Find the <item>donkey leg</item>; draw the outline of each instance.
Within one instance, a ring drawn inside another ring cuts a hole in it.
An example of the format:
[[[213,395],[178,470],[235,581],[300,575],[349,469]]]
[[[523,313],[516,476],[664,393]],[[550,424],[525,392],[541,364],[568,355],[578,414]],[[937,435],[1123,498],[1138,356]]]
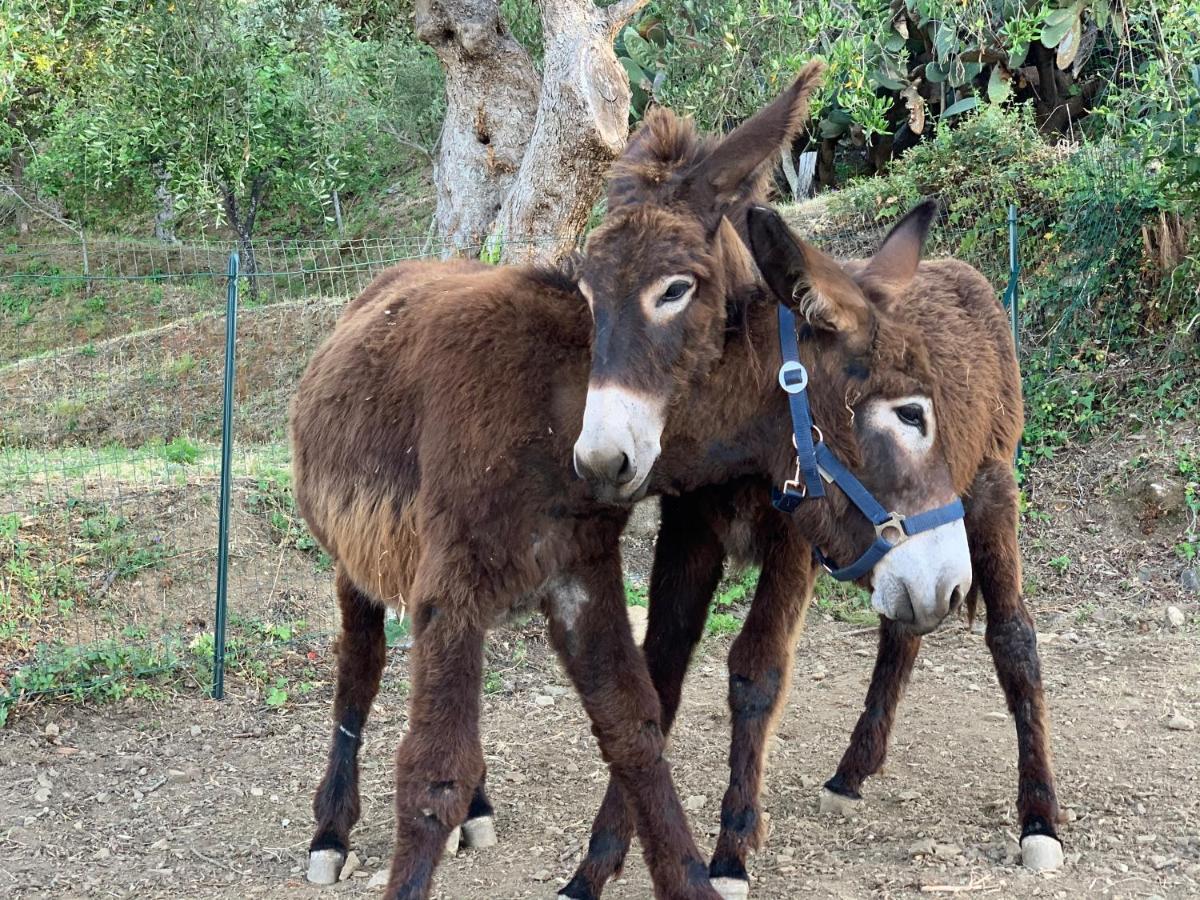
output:
[[[341,633],[336,646],[337,672],[334,707],[335,726],[325,774],[315,795],[313,807],[317,826],[310,847],[308,881],[319,884],[336,883],[349,846],[349,832],[360,816],[358,756],[363,728],[378,690],[386,658],[383,607],[360,592],[340,569],[336,581],[341,618]]]
[[[643,649],[652,682],[658,694],[662,712],[661,726],[665,737],[672,727],[691,654],[702,635],[709,604],[720,578],[724,555],[721,539],[713,527],[715,512],[700,494],[662,498],[662,518],[651,576],[649,621]],[[596,900],[607,881],[621,870],[634,832],[634,819],[618,781],[611,774],[607,790],[591,831],[587,854],[559,896],[571,900]]]
[[[966,522],[974,572],[987,611],[986,639],[1009,710],[1014,717],[1018,740],[1018,814],[1021,826],[1022,863],[1030,869],[1055,869],[1063,863],[1062,846],[1055,829],[1059,814],[1052,767],[1046,711],[1034,623],[1020,595],[1021,570],[1017,539],[1018,490],[1008,463],[996,463],[979,474],[971,490]]]
[[[751,609],[729,656],[729,704],[734,724],[729,758],[730,781],[722,803],[720,832],[710,867],[710,876],[725,900],[738,900],[748,895],[747,857],[750,851],[757,848],[764,836],[760,800],[767,743],[789,690],[795,643],[809,604],[815,575],[811,549],[782,518],[772,519],[769,533],[759,533],[760,546],[764,548],[763,564]]]
[[[820,809],[822,813],[835,813],[845,816],[853,815],[861,801],[860,788],[865,779],[879,770],[883,765],[897,706],[907,686],[920,646],[920,637],[910,633],[890,619],[881,619],[877,655],[864,707],[834,776],[826,782],[821,792]]]
[[[451,833],[467,819],[472,800],[483,781],[484,763],[479,731],[480,698],[482,682],[484,630],[475,614],[475,605],[459,585],[436,582],[418,572],[413,609],[414,639],[410,669],[411,685],[409,729],[396,755],[396,847],[386,894],[387,900],[423,900],[430,895],[433,873]]]
[[[549,603],[551,639],[587,710],[603,756],[633,809],[637,831],[658,900],[721,900],[708,881],[707,872],[691,835],[664,756],[665,740],[661,726],[661,707],[644,660],[633,640],[625,612],[619,559],[616,553],[580,567],[556,587]]]

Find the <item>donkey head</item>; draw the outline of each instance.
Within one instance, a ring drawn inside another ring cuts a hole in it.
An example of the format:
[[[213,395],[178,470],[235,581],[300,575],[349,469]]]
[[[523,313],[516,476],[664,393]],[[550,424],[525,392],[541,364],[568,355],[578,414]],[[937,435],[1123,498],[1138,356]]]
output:
[[[950,503],[967,485],[970,475],[945,442],[938,418],[952,402],[954,386],[945,384],[951,374],[932,366],[925,331],[906,307],[906,295],[911,297],[924,239],[936,212],[936,204],[927,201],[898,223],[871,260],[843,265],[811,245],[796,239],[776,212],[757,206],[748,215],[749,238],[757,264],[772,291],[802,319],[800,354],[810,372],[809,393],[814,419],[832,450],[885,509],[908,517]],[[933,629],[965,596],[971,586],[972,572],[964,524],[961,518],[905,539],[877,563],[869,576],[875,611],[923,634]],[[876,538],[871,525],[839,490],[831,488],[826,501],[808,501],[801,507],[822,521],[813,523],[828,552],[843,564],[857,557]],[[904,536],[883,534],[890,542]]]
[[[732,292],[755,281],[753,265],[738,229],[743,228],[747,205],[763,199],[764,163],[804,125],[810,95],[818,84],[823,66],[811,62],[782,95],[722,140],[699,137],[691,123],[664,109],[652,109],[612,169],[608,193],[608,214],[588,238],[578,284],[593,313],[592,361],[582,429],[574,449],[575,471],[589,482],[598,500],[629,502],[645,494],[651,469],[658,457],[668,408],[688,387],[704,377],[724,348],[726,306]]]

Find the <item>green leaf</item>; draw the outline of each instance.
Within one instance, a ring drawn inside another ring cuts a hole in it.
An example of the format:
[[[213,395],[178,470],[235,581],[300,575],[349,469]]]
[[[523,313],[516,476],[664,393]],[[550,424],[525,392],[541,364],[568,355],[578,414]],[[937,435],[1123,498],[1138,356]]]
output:
[[[632,27],[627,27],[623,33],[623,41],[626,52],[643,70],[651,70],[656,68],[656,56],[653,46],[647,41]]]
[[[989,101],[994,104],[1004,103],[1011,95],[1011,74],[1000,65],[995,65],[991,72],[987,88]]]
[[[1058,46],[1073,25],[1078,26],[1080,12],[1077,4],[1067,8],[1053,10],[1046,18],[1041,32],[1040,41],[1048,49],[1052,49]]]
[[[944,66],[949,59],[953,52],[957,36],[953,27],[947,23],[939,23],[934,39],[934,49],[938,62]]]
[[[946,71],[937,62],[931,61],[925,65],[925,79],[931,83],[943,83],[946,79]]]
[[[979,105],[979,98],[975,96],[971,96],[962,99],[956,102],[944,110],[941,115],[943,119],[952,117],[974,109]]]
[[[643,70],[635,61],[628,57],[623,56],[618,59],[625,69],[630,81],[631,86],[639,88],[645,92],[649,92],[651,88],[651,83]]]
[[[819,131],[822,139],[834,139],[839,137],[847,131],[847,125],[836,122],[831,119],[827,118],[821,121],[819,125]]]
[[[1024,63],[1028,55],[1030,44],[1028,41],[1022,41],[1014,43],[1009,52],[1008,67],[1011,70],[1018,68]]]
[[[1070,68],[1078,53],[1082,37],[1081,32],[1081,20],[1077,17],[1073,21],[1070,27],[1064,35],[1058,45],[1056,60],[1057,66],[1061,71]]]

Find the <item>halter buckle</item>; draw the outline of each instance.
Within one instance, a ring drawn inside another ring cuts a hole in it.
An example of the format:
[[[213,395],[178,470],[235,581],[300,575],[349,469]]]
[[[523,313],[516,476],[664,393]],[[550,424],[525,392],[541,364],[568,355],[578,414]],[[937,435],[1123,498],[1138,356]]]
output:
[[[893,511],[886,520],[874,526],[877,536],[891,544],[893,548],[905,542],[909,537],[903,526],[905,519],[903,515]]]
[[[799,456],[795,456],[795,469],[793,477],[784,482],[782,490],[783,493],[798,493],[802,500],[807,494],[807,485],[803,479]]]
[[[798,394],[803,392],[806,388],[809,380],[807,370],[798,360],[785,360],[780,367],[778,375],[778,381],[783,390],[790,394]],[[798,373],[799,380],[795,382],[789,381],[788,376],[793,373]]]

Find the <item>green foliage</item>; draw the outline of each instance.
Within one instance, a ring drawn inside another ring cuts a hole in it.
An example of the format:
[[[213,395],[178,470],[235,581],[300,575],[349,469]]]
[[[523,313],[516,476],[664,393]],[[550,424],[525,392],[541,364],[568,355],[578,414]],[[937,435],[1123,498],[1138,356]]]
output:
[[[42,645],[33,661],[17,669],[0,692],[0,729],[6,723],[14,707],[24,698],[36,695],[58,695],[77,701],[100,701],[153,696],[162,690],[163,679],[180,669],[183,659],[180,642],[173,639],[154,645],[131,643],[127,639],[106,641],[85,646],[72,646],[56,643]]]
[[[1184,480],[1184,499],[1188,517],[1188,521],[1181,540],[1175,547],[1176,553],[1187,562],[1195,562],[1200,554],[1200,448],[1192,446],[1178,448],[1176,452],[1177,470]]]
[[[640,585],[636,585],[627,580],[624,583],[625,598],[627,606],[649,607],[648,587]]]
[[[705,624],[706,633],[711,636],[716,636],[728,634],[735,634],[739,632],[743,623],[741,619],[731,613],[712,611]]]
[[[379,168],[434,142],[443,108],[440,68],[406,27],[377,31],[328,0],[272,0],[127,3],[117,0],[104,5],[105,25],[97,33],[91,67],[75,89],[61,94],[28,172],[44,191],[85,214],[100,202],[110,209],[152,209],[156,189],[173,196],[175,210],[205,225],[226,220],[241,233],[251,234],[261,207],[324,221],[334,191],[353,192],[377,185],[387,173]]]
[[[166,461],[184,465],[189,465],[196,462],[200,454],[200,448],[185,436],[180,436],[163,446],[163,454]]]
[[[384,625],[386,645],[390,648],[397,646],[408,641],[411,636],[411,623],[407,615],[398,618],[386,617]]]
[[[287,468],[271,468],[258,475],[253,489],[249,492],[246,502],[249,509],[265,519],[279,545],[314,554],[324,567],[328,567],[331,562],[305,524],[296,506],[292,490],[291,473]]]
[[[834,620],[856,625],[871,625],[878,622],[878,616],[871,607],[869,594],[853,584],[838,582],[826,577],[820,577],[815,585],[814,596],[814,604],[818,609],[832,617]]]

